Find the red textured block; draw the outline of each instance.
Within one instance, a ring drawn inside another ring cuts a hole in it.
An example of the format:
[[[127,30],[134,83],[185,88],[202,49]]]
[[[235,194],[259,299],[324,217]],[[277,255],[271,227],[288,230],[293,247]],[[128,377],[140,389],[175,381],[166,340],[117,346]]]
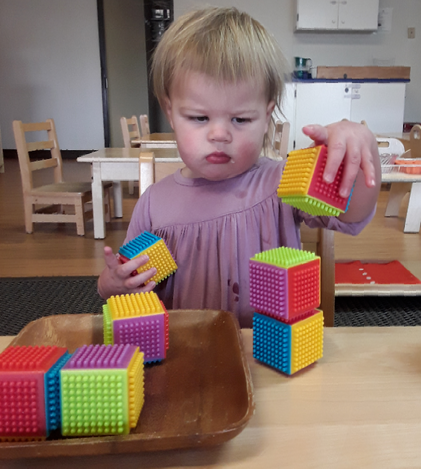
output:
[[[327,160],[328,151],[326,146],[322,145],[320,148],[320,152],[315,165],[313,176],[312,176],[308,191],[308,195],[324,202],[342,211],[346,211],[349,198],[344,198],[339,195],[339,188],[342,178],[344,167],[344,162],[342,162],[337,172],[334,180],[330,185],[323,181],[323,175]]]
[[[17,439],[22,440],[41,439],[46,437],[47,431],[45,400],[45,390],[44,375],[67,350],[56,346],[40,347],[10,347],[0,354],[0,441]]]
[[[288,318],[294,318],[302,314],[319,306],[320,304],[320,258],[317,258],[312,261],[292,267],[288,269],[288,289],[289,311]]]

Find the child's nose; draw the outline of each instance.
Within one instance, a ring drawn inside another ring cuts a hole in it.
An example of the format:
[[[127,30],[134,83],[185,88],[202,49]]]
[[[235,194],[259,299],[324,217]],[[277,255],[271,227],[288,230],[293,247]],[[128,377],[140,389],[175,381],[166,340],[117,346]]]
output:
[[[211,141],[217,142],[221,142],[230,143],[232,138],[231,134],[229,130],[226,126],[221,123],[215,123],[211,125],[208,136]]]

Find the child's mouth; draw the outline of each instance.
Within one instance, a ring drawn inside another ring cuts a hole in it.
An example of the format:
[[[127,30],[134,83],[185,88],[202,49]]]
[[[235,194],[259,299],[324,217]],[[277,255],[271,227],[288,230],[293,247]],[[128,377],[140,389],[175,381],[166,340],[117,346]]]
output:
[[[212,164],[224,164],[229,163],[231,159],[229,156],[222,152],[214,152],[205,157],[207,161]]]

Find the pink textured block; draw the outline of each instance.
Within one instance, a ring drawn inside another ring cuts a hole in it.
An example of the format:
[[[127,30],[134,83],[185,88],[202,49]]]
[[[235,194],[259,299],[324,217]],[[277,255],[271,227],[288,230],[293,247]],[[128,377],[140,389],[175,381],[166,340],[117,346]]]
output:
[[[166,314],[156,314],[154,315],[140,316],[128,318],[120,319],[113,322],[114,344],[131,344],[137,346],[144,354],[144,363],[161,360],[166,357],[167,342],[165,325],[166,319]]]
[[[310,311],[319,306],[320,302],[320,258],[288,268],[284,268],[262,262],[250,260],[250,304],[256,311],[287,323],[292,322],[298,318],[302,319]]]

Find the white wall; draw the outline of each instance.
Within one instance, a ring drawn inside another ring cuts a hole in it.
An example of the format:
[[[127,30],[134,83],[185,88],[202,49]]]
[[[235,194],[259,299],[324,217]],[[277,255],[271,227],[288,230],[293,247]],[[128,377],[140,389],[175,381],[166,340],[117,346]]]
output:
[[[0,123],[4,149],[14,149],[15,145],[12,129],[12,120],[17,119],[26,122],[40,121],[52,117],[56,122],[59,144],[62,149],[83,150],[96,149],[104,146],[104,141],[97,13],[95,0],[0,0]]]
[[[364,33],[294,33],[295,17],[295,0],[212,0],[208,2],[197,0],[174,0],[176,17],[191,8],[210,4],[218,6],[234,6],[249,13],[259,21],[274,34],[292,68],[294,56],[311,57],[314,65],[335,66],[347,65],[356,66],[373,65],[373,59],[389,59],[396,65],[411,66],[411,82],[407,84],[407,89],[405,107],[405,121],[412,122],[421,122],[421,0],[380,0],[380,8],[393,8],[392,21],[391,32]],[[407,39],[407,27],[417,27],[415,39]]]

